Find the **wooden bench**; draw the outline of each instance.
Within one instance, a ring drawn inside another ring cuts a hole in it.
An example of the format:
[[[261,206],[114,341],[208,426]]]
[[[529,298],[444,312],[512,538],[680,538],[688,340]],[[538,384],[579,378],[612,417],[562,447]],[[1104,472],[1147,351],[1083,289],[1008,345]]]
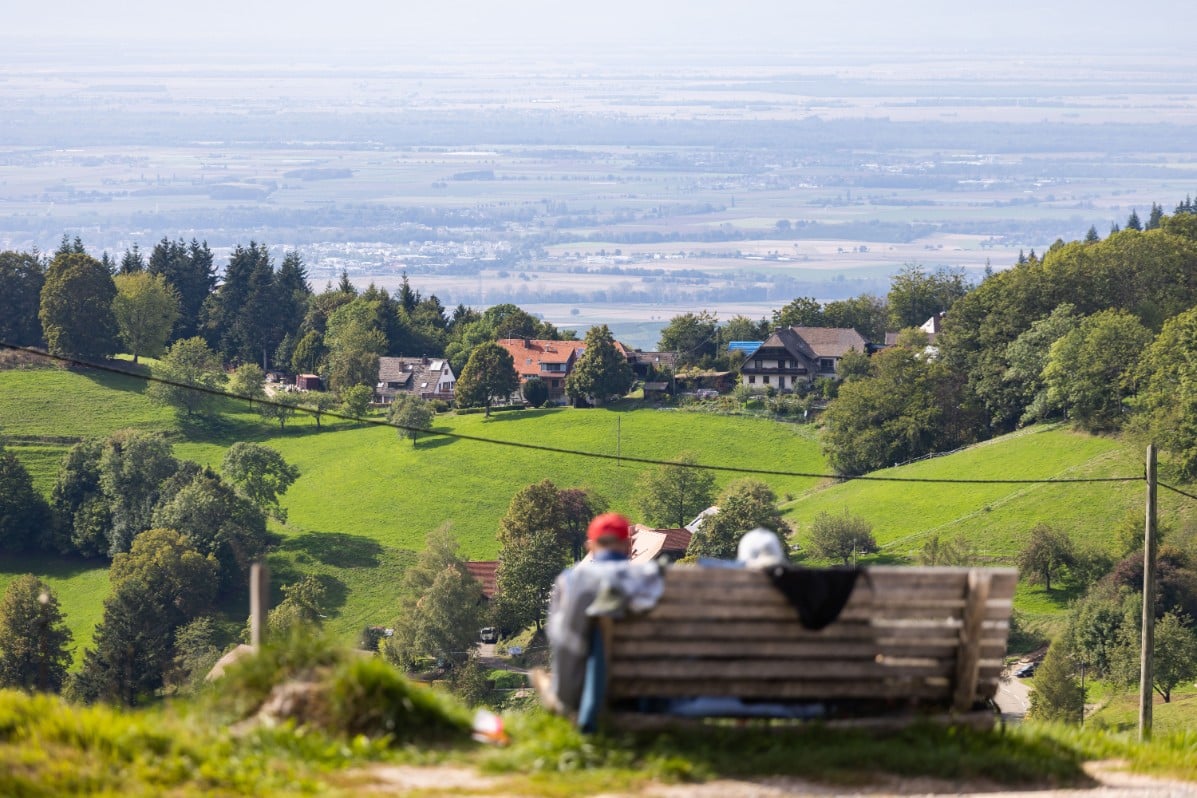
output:
[[[675,566],[666,572],[664,594],[655,608],[643,615],[601,622],[608,656],[607,721],[623,727],[648,727],[679,720],[669,715],[625,711],[629,705],[645,706],[645,700],[696,697],[732,697],[747,701],[823,704],[830,724],[854,726],[900,725],[920,716],[983,727],[992,726],[996,716],[992,706],[1005,656],[1017,572],[1013,569],[882,567],[866,568],[838,618],[819,632],[803,628],[793,607],[762,572]]]

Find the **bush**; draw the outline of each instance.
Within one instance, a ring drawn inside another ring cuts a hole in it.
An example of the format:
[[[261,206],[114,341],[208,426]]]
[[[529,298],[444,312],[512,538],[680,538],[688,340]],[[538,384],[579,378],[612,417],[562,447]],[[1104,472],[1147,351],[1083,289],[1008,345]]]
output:
[[[385,733],[398,742],[463,739],[470,731],[470,717],[464,708],[442,693],[415,685],[391,666],[378,658],[355,658],[342,664],[334,671],[329,685],[327,731],[348,736],[364,735],[376,737]]]

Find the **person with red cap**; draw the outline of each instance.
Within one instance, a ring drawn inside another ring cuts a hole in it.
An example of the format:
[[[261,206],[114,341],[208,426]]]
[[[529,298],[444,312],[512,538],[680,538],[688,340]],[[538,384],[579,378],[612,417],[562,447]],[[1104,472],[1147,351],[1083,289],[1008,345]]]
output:
[[[627,567],[631,549],[631,533],[629,520],[618,513],[605,513],[593,518],[587,529],[587,548],[591,555],[588,560],[564,571],[554,583],[546,626],[553,661],[551,676],[539,670],[532,673],[533,682],[548,708],[561,714],[577,715],[577,725],[585,732],[595,732],[606,686],[606,662],[603,637],[588,610],[610,582],[615,570]]]

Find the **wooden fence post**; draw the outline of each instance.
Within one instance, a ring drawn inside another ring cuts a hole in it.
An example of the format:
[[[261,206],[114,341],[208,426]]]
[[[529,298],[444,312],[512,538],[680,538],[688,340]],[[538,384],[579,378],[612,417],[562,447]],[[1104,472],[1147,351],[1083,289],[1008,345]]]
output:
[[[256,650],[261,647],[265,631],[266,617],[269,607],[269,570],[265,563],[257,562],[252,564],[250,578],[250,609],[251,631],[251,645]]]

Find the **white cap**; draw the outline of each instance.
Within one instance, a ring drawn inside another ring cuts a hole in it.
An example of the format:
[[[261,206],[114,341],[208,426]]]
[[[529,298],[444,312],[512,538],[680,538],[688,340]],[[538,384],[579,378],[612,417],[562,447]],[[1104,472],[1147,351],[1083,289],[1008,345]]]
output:
[[[763,569],[786,564],[787,558],[781,542],[776,533],[763,527],[759,527],[744,534],[740,540],[737,555],[737,561],[747,568]]]

